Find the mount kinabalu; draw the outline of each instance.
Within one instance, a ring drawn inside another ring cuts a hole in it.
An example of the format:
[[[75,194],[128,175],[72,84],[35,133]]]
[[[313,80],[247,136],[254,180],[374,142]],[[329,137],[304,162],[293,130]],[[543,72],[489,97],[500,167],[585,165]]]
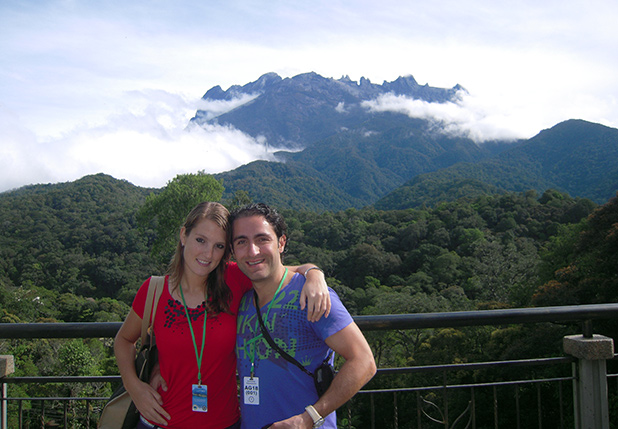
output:
[[[371,111],[365,103],[388,93],[438,103],[456,100],[464,89],[458,85],[448,89],[419,85],[411,75],[377,85],[364,78],[358,83],[344,77],[338,80],[310,73],[284,79],[271,72],[244,86],[232,86],[226,92],[216,85],[202,97],[208,101],[246,101],[232,110],[214,117],[208,111],[198,111],[191,123],[198,125],[214,123],[232,126],[254,137],[263,136],[269,145],[292,152],[276,152],[276,160],[286,162],[255,162],[215,176],[224,181],[225,190],[224,198],[229,198],[238,190],[247,191],[253,200],[264,200],[282,207],[306,208],[314,210],[336,210],[369,205],[418,174],[434,171],[460,161],[476,162],[494,154],[497,146],[480,147],[470,139],[445,135],[433,123],[398,113]]]
[[[271,72],[244,86],[233,86],[226,91],[216,86],[204,95],[205,100],[245,100],[244,104],[216,117],[210,117],[208,112],[198,111],[192,124],[218,123],[230,125],[254,137],[263,136],[271,146],[289,149],[276,153],[277,162],[256,161],[233,170],[215,175],[225,186],[224,199],[229,199],[239,190],[246,191],[254,201],[265,201],[281,208],[335,211],[375,204],[382,209],[414,207],[423,204],[429,205],[463,196],[533,189],[540,192],[552,188],[601,203],[612,197],[618,187],[618,165],[614,161],[618,155],[618,130],[582,121],[567,121],[541,133],[529,140],[513,142],[498,141],[479,145],[470,139],[445,134],[437,123],[393,112],[377,112],[366,108],[366,102],[387,93],[434,102],[454,101],[464,89],[458,85],[450,89],[421,86],[410,76],[376,85],[363,78],[358,84],[346,77],[337,80],[310,73],[284,79]]]
[[[207,101],[225,100],[230,101],[244,97],[249,101],[230,111],[213,118],[208,112],[199,109],[191,122],[198,124],[213,123],[228,124],[254,137],[263,136],[271,147],[298,150],[309,146],[317,141],[333,135],[344,129],[357,127],[372,116],[367,108],[361,106],[362,102],[376,99],[378,96],[390,93],[431,102],[441,102],[452,101],[457,98],[459,91],[466,91],[459,84],[449,89],[419,85],[412,76],[400,77],[392,82],[385,82],[381,85],[374,84],[362,77],[358,83],[346,76],[339,79],[325,78],[313,72],[283,79],[275,73],[264,74],[256,81],[243,86],[235,85],[224,92],[219,85],[212,88],[202,97]]]

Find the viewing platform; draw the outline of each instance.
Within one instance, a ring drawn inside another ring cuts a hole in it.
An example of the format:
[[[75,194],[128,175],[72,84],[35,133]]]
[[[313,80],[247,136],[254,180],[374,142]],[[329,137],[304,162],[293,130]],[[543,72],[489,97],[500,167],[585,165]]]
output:
[[[593,305],[414,314],[355,316],[355,321],[366,334],[373,331],[396,332],[412,330],[553,323],[578,323],[582,333],[563,337],[563,355],[553,357],[540,356],[528,359],[485,362],[469,362],[445,365],[406,366],[390,368],[379,368],[374,380],[381,381],[388,380],[393,388],[372,388],[372,381],[338,412],[339,426],[361,428],[541,428],[609,429],[611,421],[618,424],[618,415],[612,415],[608,399],[608,382],[616,383],[617,374],[608,372],[614,357],[614,339],[593,333],[593,320],[618,319],[618,304]],[[13,355],[0,355],[1,413],[0,428],[90,427],[95,429],[98,416],[108,397],[11,397],[9,386],[13,384],[94,383],[119,383],[120,376],[78,377],[55,376],[41,377],[14,377],[15,363]],[[112,339],[122,323],[72,323],[0,324],[0,339],[87,338]],[[457,382],[453,382],[453,374],[457,374]]]

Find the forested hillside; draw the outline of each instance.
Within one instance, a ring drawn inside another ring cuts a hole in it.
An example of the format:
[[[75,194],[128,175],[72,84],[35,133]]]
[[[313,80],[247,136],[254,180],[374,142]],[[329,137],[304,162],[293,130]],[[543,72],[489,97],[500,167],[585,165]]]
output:
[[[540,260],[539,252],[563,226],[577,223],[592,211],[594,204],[588,200],[571,198],[555,191],[548,191],[541,196],[531,191],[525,193],[487,196],[441,204],[432,208],[391,211],[381,211],[370,208],[321,213],[284,210],[290,225],[289,262],[311,261],[323,267],[356,314],[451,310],[473,308],[482,302],[498,302],[502,305],[526,306],[539,284],[537,266]],[[136,215],[150,191],[104,175],[95,175],[71,183],[30,187],[0,196],[0,222],[3,226],[0,238],[1,273],[5,317],[18,321],[34,321],[41,317],[68,321],[118,318],[119,314],[94,312],[97,316],[66,310],[56,300],[111,299],[129,304],[136,289],[148,275],[163,272],[165,259],[156,259],[150,251],[156,239],[154,228],[137,228]],[[368,295],[384,289],[402,296],[394,300],[401,308],[388,308],[382,300]]]
[[[375,206],[381,209],[395,209],[433,205],[440,201],[450,201],[462,195],[473,196],[486,194],[490,190],[523,192],[530,189],[541,191],[549,188],[557,189],[570,195],[584,197],[602,204],[614,196],[618,186],[618,130],[580,120],[569,120],[543,131],[527,141],[495,156],[475,163],[463,162],[440,170],[417,176],[378,201]]]
[[[151,273],[160,269],[148,254],[148,233],[141,232],[136,228],[135,215],[150,191],[105,175],[95,175],[71,183],[32,186],[0,195],[0,274],[3,321],[34,321],[43,318],[71,321],[101,321],[120,320],[128,310],[126,304],[134,293],[135,285]],[[85,298],[103,298],[96,302]]]
[[[320,214],[286,212],[291,228],[289,257],[296,261],[310,260],[323,267],[334,280],[351,307],[359,314],[388,314],[471,309],[488,302],[506,306],[527,306],[539,283],[537,267],[540,261],[540,251],[563,226],[577,223],[593,210],[594,204],[588,200],[573,199],[554,191],[548,191],[541,196],[531,191],[523,194],[506,194],[442,204],[433,208],[412,210],[384,211],[369,209]]]
[[[277,162],[256,161],[231,171],[216,174],[217,179],[222,180],[226,188],[224,197],[230,197],[238,190],[246,190],[252,199],[268,201],[279,206],[296,210],[329,211],[344,210],[351,207],[360,208],[371,205],[412,178],[422,174],[441,170],[461,162],[475,163],[493,156],[516,145],[512,142],[478,145],[468,138],[446,135],[435,129],[435,125],[425,120],[411,118],[405,115],[387,112],[372,115],[365,121],[352,127],[346,127],[298,152],[293,153],[281,151],[276,153]]]

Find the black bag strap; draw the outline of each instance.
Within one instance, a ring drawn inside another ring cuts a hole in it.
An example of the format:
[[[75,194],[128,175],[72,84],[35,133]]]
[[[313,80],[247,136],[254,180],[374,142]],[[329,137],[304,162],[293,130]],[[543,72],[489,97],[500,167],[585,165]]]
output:
[[[254,297],[257,316],[260,324],[260,328],[263,335],[271,347],[275,350],[285,359],[296,366],[312,378],[314,375],[295,359],[286,352],[276,345],[265,325],[263,321],[260,309],[257,293],[254,288],[253,293]],[[325,363],[330,357],[331,353],[324,359]]]

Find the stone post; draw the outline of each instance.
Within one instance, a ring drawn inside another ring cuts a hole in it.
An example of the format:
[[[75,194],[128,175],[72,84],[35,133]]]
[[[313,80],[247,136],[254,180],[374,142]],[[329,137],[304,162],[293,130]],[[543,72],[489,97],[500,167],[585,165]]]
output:
[[[0,415],[1,413],[0,422],[0,428],[4,429],[8,429],[7,410],[7,384],[1,381],[5,377],[9,375],[14,373],[14,357],[11,355],[0,355],[0,381],[1,386],[0,397]]]
[[[612,359],[614,355],[613,339],[600,335],[575,335],[563,337],[564,352],[575,357],[579,360],[574,366],[574,401],[575,425],[576,429],[609,429],[609,415],[607,381],[606,364],[606,359]]]

